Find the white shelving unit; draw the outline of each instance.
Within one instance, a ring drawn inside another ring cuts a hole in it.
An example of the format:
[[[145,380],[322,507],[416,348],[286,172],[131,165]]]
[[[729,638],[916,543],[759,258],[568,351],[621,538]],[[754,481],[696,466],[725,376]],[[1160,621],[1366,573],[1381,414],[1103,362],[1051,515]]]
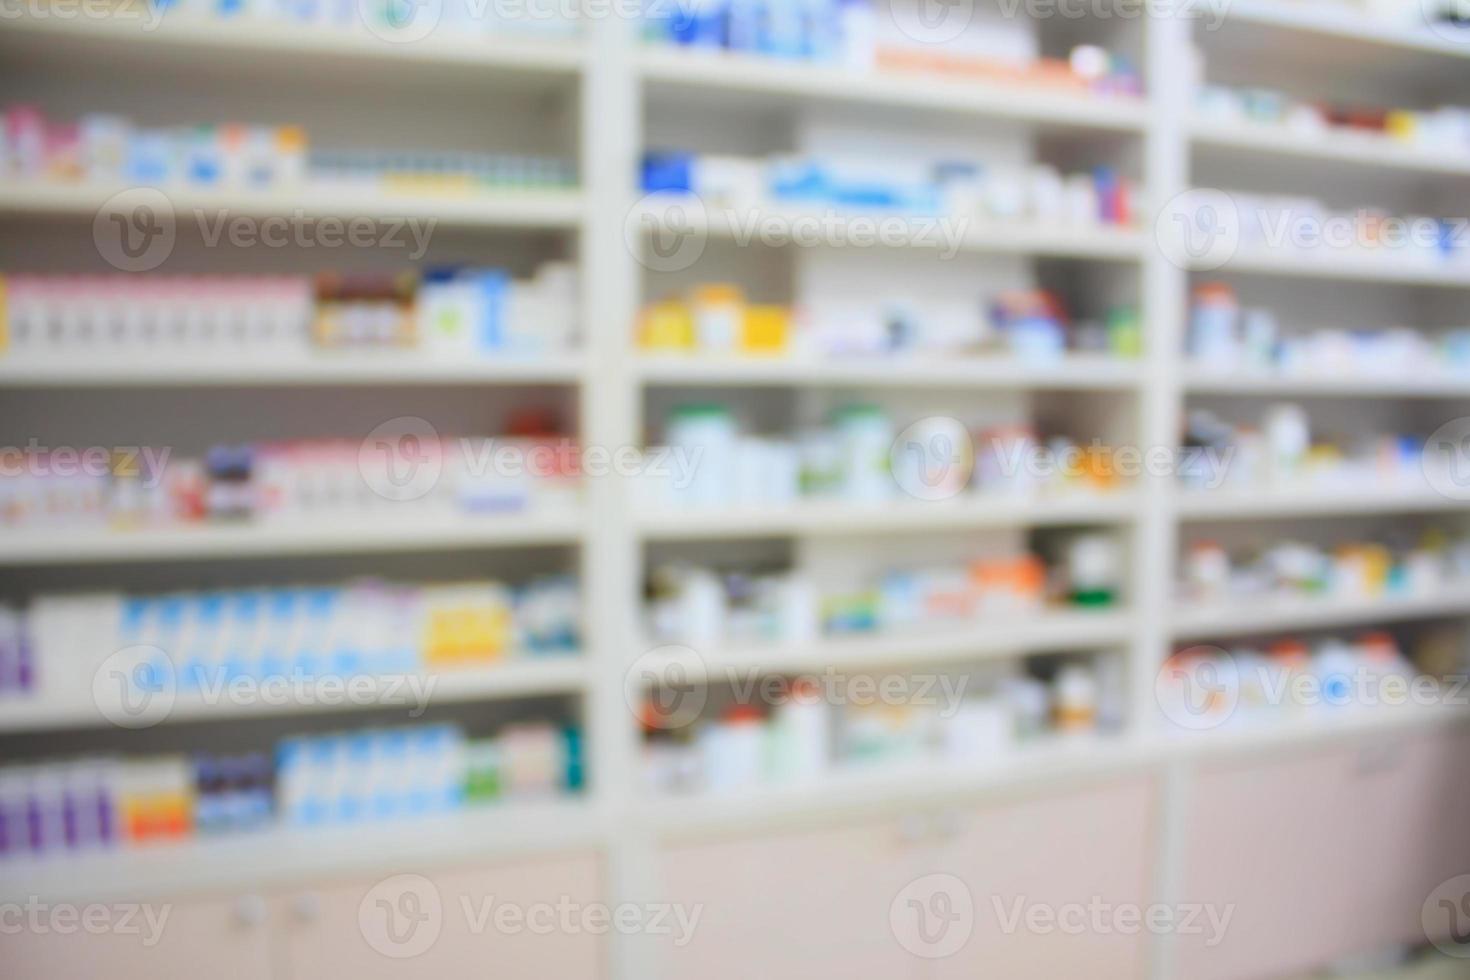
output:
[[[220,560],[267,556],[444,551],[515,546],[577,544],[582,540],[585,522],[577,513],[531,513],[473,518],[398,521],[380,520],[343,522],[339,524],[240,524],[176,529],[25,531],[10,533],[0,566],[203,559]]]
[[[1259,632],[1356,626],[1462,614],[1470,597],[1462,588],[1423,599],[1195,607],[1174,602],[1178,543],[1189,523],[1467,512],[1467,505],[1421,489],[1189,493],[1161,475],[1115,495],[970,500],[869,507],[815,504],[741,512],[643,511],[622,482],[590,480],[581,511],[422,523],[388,520],[308,527],[213,527],[165,532],[4,532],[0,569],[92,571],[110,565],[389,554],[446,558],[450,553],[548,547],[576,549],[590,646],[575,660],[519,661],[443,679],[439,695],[455,705],[562,694],[581,700],[590,779],[584,798],[558,805],[516,806],[429,824],[324,834],[299,832],[6,867],[5,895],[137,895],[223,890],[580,846],[606,854],[609,903],[657,895],[660,841],[822,819],[1147,769],[1169,780],[1197,760],[1372,732],[1417,730],[1464,720],[1454,711],[1383,711],[1190,738],[1167,738],[1155,728],[1154,674],[1179,642]],[[1060,398],[1105,395],[1133,409],[1130,438],[1140,446],[1176,445],[1188,397],[1361,397],[1386,405],[1466,397],[1464,382],[1209,375],[1184,364],[1182,339],[1190,276],[1155,247],[1150,215],[1133,230],[994,225],[969,228],[962,244],[965,262],[1056,260],[1102,266],[1138,285],[1146,352],[1135,362],[1071,356],[1051,365],[998,360],[862,362],[654,357],[636,351],[633,327],[645,280],[627,232],[639,201],[637,159],[645,144],[648,100],[677,101],[709,114],[733,107],[805,114],[829,108],[910,112],[980,131],[992,126],[1073,142],[1136,143],[1149,202],[1162,203],[1189,188],[1192,151],[1292,157],[1353,173],[1388,169],[1426,179],[1470,176],[1470,165],[1360,140],[1303,137],[1246,127],[1224,131],[1195,122],[1183,84],[1192,26],[1185,18],[1151,18],[1142,27],[1149,98],[1102,98],[969,82],[903,77],[641,47],[630,23],[599,19],[583,40],[387,44],[372,36],[184,22],[145,32],[125,23],[0,21],[0,52],[53,46],[56,52],[102,51],[175,69],[204,65],[245,85],[259,68],[315,59],[376,82],[450,74],[467,87],[569,85],[584,185],[578,192],[460,197],[325,187],[257,194],[169,190],[175,209],[226,209],[239,214],[431,219],[465,234],[563,234],[573,241],[582,276],[585,347],[578,355],[534,362],[417,362],[410,358],[305,358],[273,362],[32,363],[0,357],[0,391],[7,401],[73,390],[158,388],[181,398],[188,389],[336,390],[437,388],[561,387],[575,395],[582,441],[601,446],[642,446],[643,398],[662,389],[861,389]],[[1124,535],[1133,552],[1127,608],[1100,613],[1058,612],[944,632],[831,639],[800,646],[703,652],[706,667],[777,672],[968,662],[1107,648],[1127,651],[1128,731],[1114,739],[1063,740],[1030,748],[997,766],[837,774],[812,785],[732,799],[650,800],[639,790],[639,725],[627,702],[629,665],[643,652],[640,590],[647,546],[771,538],[811,541],[1039,528],[1103,526]],[[1235,0],[1229,21],[1295,44],[1307,37],[1354,53],[1470,66],[1470,45],[1297,5]],[[1305,282],[1369,281],[1397,288],[1470,288],[1468,273],[1315,256],[1238,255],[1224,271]],[[118,188],[10,184],[0,185],[0,221],[77,221],[93,214]],[[30,734],[91,725],[95,719],[75,705],[0,703],[0,733]],[[613,937],[611,975],[622,980],[664,975],[646,945]],[[733,219],[719,212],[695,218],[719,247],[732,247]],[[177,719],[198,723],[241,715],[184,707]],[[1168,944],[1161,944],[1150,974],[1170,980]],[[1168,859],[1157,872],[1161,897],[1178,888]]]

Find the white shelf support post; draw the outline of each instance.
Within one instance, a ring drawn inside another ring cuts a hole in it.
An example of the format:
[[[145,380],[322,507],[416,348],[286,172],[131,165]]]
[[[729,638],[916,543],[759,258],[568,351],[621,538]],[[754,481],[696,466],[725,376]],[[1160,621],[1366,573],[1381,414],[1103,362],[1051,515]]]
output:
[[[1178,536],[1175,473],[1144,475],[1142,514],[1136,530],[1134,580],[1138,632],[1131,669],[1133,733],[1146,739],[1156,738],[1159,716],[1155,703],[1155,676],[1169,655],[1175,557]],[[1186,121],[1193,96],[1189,54],[1192,37],[1189,4],[1171,0],[1145,21],[1145,60],[1150,109],[1145,145],[1145,178],[1154,212],[1147,217],[1150,233],[1156,217],[1172,198],[1188,189],[1188,148]],[[1145,454],[1156,446],[1177,449],[1181,430],[1183,390],[1181,384],[1182,345],[1181,316],[1187,301],[1187,273],[1172,263],[1156,239],[1145,253],[1142,312],[1146,326],[1145,367],[1140,406]],[[1156,866],[1153,901],[1169,902],[1177,898],[1179,847],[1166,846]],[[1160,819],[1166,838],[1176,835],[1183,804],[1175,795],[1183,784],[1171,767],[1162,790]],[[1172,944],[1169,936],[1159,936],[1153,944],[1150,977],[1166,980],[1172,976]]]
[[[639,445],[637,388],[631,345],[633,319],[639,296],[639,266],[624,237],[625,220],[635,201],[642,138],[640,87],[635,64],[637,23],[615,15],[611,12],[588,23],[590,51],[581,89],[581,174],[587,205],[581,243],[584,340],[591,369],[581,394],[581,431],[584,445],[608,452]],[[651,848],[635,824],[639,729],[623,693],[638,605],[641,562],[632,528],[631,485],[618,476],[588,478],[589,520],[583,563],[589,605],[588,626],[593,661],[587,712],[593,794],[601,823],[608,831],[606,900],[611,904],[651,902],[656,885]],[[610,967],[613,980],[635,980],[654,976],[647,937],[611,935]]]

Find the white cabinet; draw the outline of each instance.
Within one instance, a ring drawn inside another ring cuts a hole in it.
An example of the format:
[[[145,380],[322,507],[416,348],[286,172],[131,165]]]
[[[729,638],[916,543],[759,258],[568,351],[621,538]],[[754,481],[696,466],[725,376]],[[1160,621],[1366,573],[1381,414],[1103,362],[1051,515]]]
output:
[[[894,940],[889,925],[889,904],[920,868],[902,818],[859,822],[841,827],[667,847],[662,855],[664,890],[670,901],[703,908],[693,940],[682,947],[662,943],[665,978],[697,977],[703,980],[810,980],[814,977],[841,977],[845,980],[894,980],[911,968],[911,959]]]
[[[1144,904],[1151,875],[1154,795],[1151,780],[1118,781],[1096,789],[958,809],[930,809],[821,829],[671,845],[661,854],[666,893],[672,901],[703,904],[702,916],[693,941],[680,949],[664,944],[664,976],[716,980],[808,980],[813,976],[876,980],[1048,976],[1142,977],[1147,938],[1139,934],[1079,935],[1001,930],[1017,904],[1086,905],[1095,897],[1114,903]],[[920,954],[941,950],[939,924],[967,904],[969,937],[958,950],[938,959]],[[967,901],[956,891],[937,900],[932,892],[906,902],[904,890],[917,880],[936,873],[960,879]],[[922,941],[919,918],[930,916],[931,946]]]
[[[1420,907],[1436,884],[1470,868],[1470,789],[1470,736],[1459,732],[1379,737],[1356,744],[1303,751],[1275,760],[1254,759],[1203,769],[1194,782],[1187,811],[1183,899],[1236,907],[1225,939],[1211,949],[1201,937],[1179,936],[1175,975],[1203,980],[1242,980],[1306,972],[1347,955],[1375,950],[1393,942],[1423,942]]]
[[[278,980],[318,980],[332,976],[366,980],[405,980],[427,976],[441,980],[528,980],[555,977],[559,980],[594,980],[606,974],[606,920],[584,919],[584,913],[604,902],[600,865],[596,857],[579,855],[427,875],[390,875],[333,887],[304,889],[276,896],[272,923],[280,946]]]
[[[232,899],[162,900],[148,902],[36,903],[33,910],[15,902],[7,908],[5,929],[0,938],[0,974],[15,980],[157,980],[161,978],[208,977],[212,980],[272,980],[266,900],[257,894]],[[16,913],[29,920],[16,933]]]
[[[0,975],[9,980],[139,980],[206,977],[212,980],[407,980],[433,976],[437,980],[544,980],[596,980],[606,976],[608,918],[599,857],[577,854],[424,875],[391,875],[279,892],[185,901],[163,897],[148,904],[154,920],[141,913],[122,922],[123,904],[98,903],[123,927],[93,934],[82,929],[24,928],[12,935],[14,914],[7,912],[0,938]]]
[[[1110,783],[1088,791],[1041,797],[1011,804],[940,815],[940,831],[949,838],[932,862],[934,870],[951,872],[964,880],[974,901],[975,927],[970,941],[955,955],[934,961],[931,976],[939,980],[972,980],[977,977],[1086,977],[1097,980],[1145,977],[1150,935],[1131,918],[1131,909],[1143,910],[1150,900],[1156,838],[1154,785],[1143,778]]]

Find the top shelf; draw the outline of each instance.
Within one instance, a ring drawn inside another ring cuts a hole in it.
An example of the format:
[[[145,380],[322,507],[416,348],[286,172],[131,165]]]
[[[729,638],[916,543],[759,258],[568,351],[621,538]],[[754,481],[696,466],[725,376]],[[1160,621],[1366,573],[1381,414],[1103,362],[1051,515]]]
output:
[[[445,225],[458,227],[573,231],[581,225],[585,201],[579,190],[496,190],[477,193],[403,193],[366,186],[317,182],[266,190],[173,186],[161,187],[181,224],[197,224],[202,213],[263,217],[300,215],[304,218],[336,217],[345,220],[361,217],[400,222],[398,231],[407,237],[413,229],[402,228],[401,221],[412,218],[430,219]],[[26,216],[37,215],[92,217],[127,187],[89,183],[66,183],[35,181],[10,181],[0,187],[0,215]]]
[[[45,48],[47,58],[72,58],[98,52],[109,61],[130,54],[154,66],[212,71],[231,70],[257,75],[287,62],[319,64],[328,60],[339,70],[354,64],[373,71],[390,64],[436,71],[471,71],[508,76],[567,80],[578,76],[586,62],[585,45],[580,39],[509,35],[502,37],[468,37],[445,32],[411,42],[386,40],[366,30],[251,20],[194,19],[141,13],[136,17],[115,16],[97,19],[25,18],[6,19],[0,27],[0,51]]]
[[[1260,27],[1343,42],[1356,47],[1411,54],[1429,54],[1452,58],[1470,59],[1470,31],[1466,32],[1463,41],[1435,34],[1426,21],[1421,29],[1397,26],[1388,21],[1357,13],[1344,6],[1335,6],[1320,2],[1304,3],[1288,3],[1281,0],[1237,0],[1229,5],[1225,23],[1238,22]]]
[[[1041,88],[890,73],[867,73],[722,52],[673,49],[651,46],[641,54],[639,62],[644,84],[683,95],[692,92],[737,97],[745,105],[753,99],[787,105],[823,102],[937,111],[1036,124],[1052,128],[1141,133],[1147,125],[1146,101],[1142,99],[1107,97]]]

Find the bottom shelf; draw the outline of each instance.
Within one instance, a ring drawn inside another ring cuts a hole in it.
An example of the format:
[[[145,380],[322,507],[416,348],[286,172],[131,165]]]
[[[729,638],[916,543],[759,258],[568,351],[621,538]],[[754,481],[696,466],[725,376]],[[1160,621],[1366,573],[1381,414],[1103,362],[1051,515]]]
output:
[[[800,785],[756,789],[745,794],[647,800],[625,813],[611,813],[582,798],[472,809],[440,817],[318,830],[279,829],[235,837],[82,855],[0,862],[1,898],[136,899],[149,896],[224,893],[288,887],[294,883],[379,874],[560,851],[609,847],[615,834],[646,831],[660,837],[683,839],[740,834],[772,826],[821,824],[862,812],[929,806],[1027,787],[1065,787],[1151,767],[1210,760],[1347,737],[1404,732],[1470,721],[1470,707],[1448,706],[1345,709],[1284,722],[1195,733],[1053,738],[985,766],[934,763],[866,770],[849,769]]]
[[[760,787],[744,795],[726,794],[655,798],[644,803],[642,820],[663,836],[685,838],[743,832],[754,828],[827,821],[836,816],[906,806],[922,806],[1039,784],[1064,787],[1142,768],[1278,749],[1322,740],[1412,730],[1424,727],[1470,721],[1470,707],[1454,705],[1342,708],[1291,720],[1198,732],[1175,730],[1113,736],[1058,736],[1027,746],[987,765],[925,762],[899,767],[837,769],[822,778],[800,784]]]
[[[82,893],[90,900],[129,899],[151,895],[202,894],[266,888],[325,878],[385,873],[435,864],[450,866],[468,861],[522,856],[528,853],[596,846],[603,842],[590,803],[582,798],[466,809],[441,816],[319,829],[278,828],[226,837],[43,858],[0,861],[4,895],[57,900]]]

